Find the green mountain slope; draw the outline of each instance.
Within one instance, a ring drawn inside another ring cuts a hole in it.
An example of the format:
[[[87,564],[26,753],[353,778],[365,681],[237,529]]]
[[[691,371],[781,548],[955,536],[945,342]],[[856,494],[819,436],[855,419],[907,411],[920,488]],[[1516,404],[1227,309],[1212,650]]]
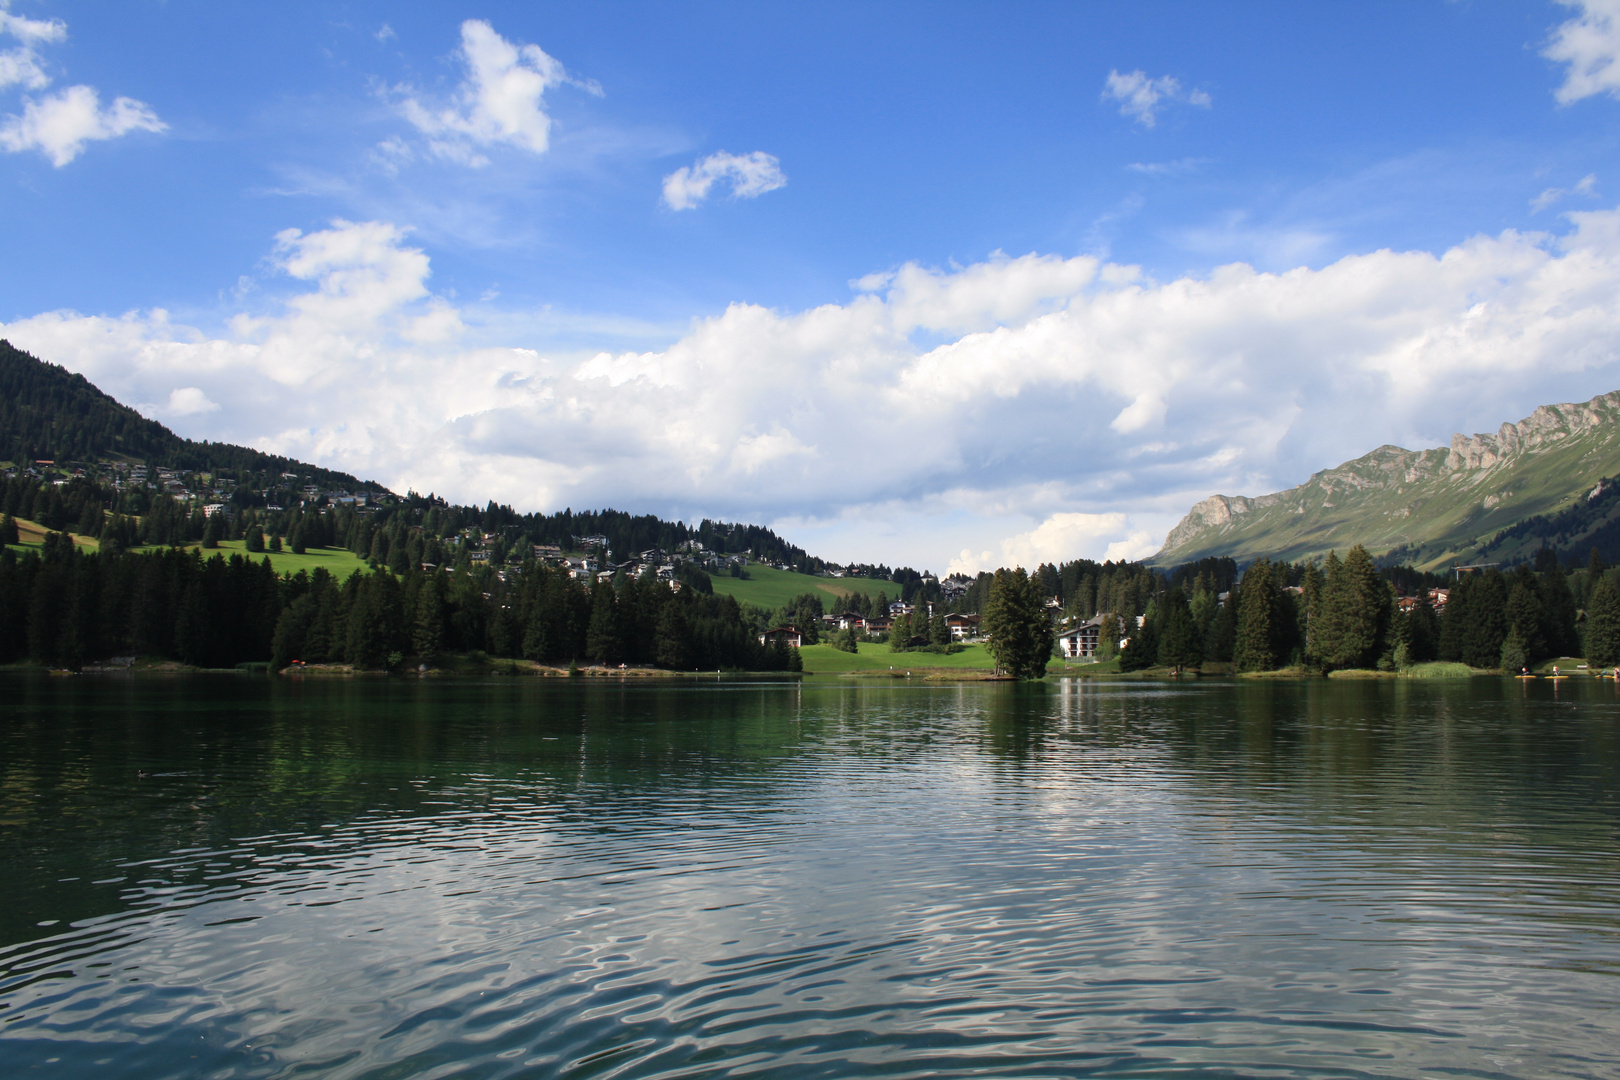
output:
[[[853,593],[859,593],[875,598],[882,592],[890,600],[900,600],[902,586],[891,580],[860,578],[831,578],[780,570],[756,564],[748,567],[749,579],[745,580],[719,574],[712,577],[713,591],[770,610],[782,607],[801,594],[812,594],[821,599],[824,609],[830,613],[844,610],[843,599]]]
[[[1315,558],[1362,543],[1371,553],[1430,569],[1479,560],[1510,562],[1526,558],[1545,543],[1567,555],[1620,540],[1620,500],[1602,480],[1620,474],[1620,394],[1619,390],[1584,403],[1543,406],[1518,424],[1505,423],[1495,434],[1454,435],[1450,447],[1417,452],[1386,445],[1362,457],[1318,473],[1296,488],[1256,498],[1215,495],[1198,503],[1171,532],[1153,562],[1169,567],[1208,556],[1229,556],[1243,562],[1262,556],[1292,560]]]
[[[86,463],[108,459],[123,459],[178,469],[205,471],[220,469],[236,473],[296,473],[325,487],[383,491],[380,485],[362,482],[350,475],[235,445],[187,440],[106,394],[83,377],[57,365],[44,362],[0,339],[0,458],[20,463],[43,459]]]

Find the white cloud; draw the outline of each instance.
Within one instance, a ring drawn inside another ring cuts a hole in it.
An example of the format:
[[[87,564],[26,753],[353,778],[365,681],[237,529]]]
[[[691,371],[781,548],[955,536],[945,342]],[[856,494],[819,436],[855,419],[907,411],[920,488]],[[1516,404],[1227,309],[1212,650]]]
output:
[[[868,276],[848,301],[789,313],[734,303],[655,350],[572,356],[521,348],[430,287],[430,261],[400,227],[377,221],[279,234],[272,258],[292,291],[279,306],[237,314],[221,333],[175,324],[163,310],[104,317],[56,311],[0,326],[0,336],[85,375],[124,401],[161,402],[187,435],[244,442],[420,490],[531,507],[609,505],[782,524],[827,555],[941,567],[957,554],[957,566],[1145,554],[1197,498],[1273,491],[1385,442],[1434,446],[1456,430],[1488,430],[1549,400],[1577,400],[1620,386],[1620,210],[1571,212],[1568,236],[1513,232],[1471,238],[1442,253],[1379,251],[1273,275],[1240,263],[1161,283],[1091,257],[1003,256],[949,271],[910,265]]]
[[[6,5],[0,5],[0,35],[16,38],[19,44],[10,49],[0,52],[0,90],[16,84],[34,90],[45,88],[50,81],[38,53],[38,46],[63,41],[66,37],[66,25],[59,19],[37,20],[15,15],[6,10]]]
[[[413,88],[399,88],[401,113],[428,138],[428,146],[438,156],[476,167],[489,163],[483,151],[499,144],[542,155],[549,147],[551,119],[542,105],[545,92],[563,84],[573,84],[593,93],[602,93],[594,82],[574,80],[559,62],[534,44],[515,45],[503,38],[484,20],[468,19],[461,26],[461,44],[456,53],[465,67],[465,76],[450,101],[438,104],[427,103]]]
[[[1544,57],[1569,66],[1564,81],[1555,93],[1556,101],[1566,105],[1600,93],[1620,96],[1620,0],[1558,0],[1564,5],[1576,9],[1580,14],[1555,29],[1551,40],[1542,53]]]
[[[0,148],[13,152],[39,149],[59,168],[71,162],[83,150],[85,142],[115,138],[139,130],[161,132],[168,128],[148,105],[127,97],[118,97],[110,108],[102,109],[97,91],[88,86],[78,85],[26,102],[23,114],[6,117],[0,124]]]
[[[947,565],[946,572],[971,574],[1003,567],[1021,567],[1031,571],[1043,563],[1058,564],[1075,558],[1097,556],[1118,561],[1144,558],[1153,554],[1160,545],[1160,539],[1149,531],[1133,528],[1128,515],[1120,512],[1098,514],[1094,513],[1063,512],[1053,514],[1034,529],[1016,534],[1001,541],[998,555],[986,549],[976,553],[966,548]]]
[[[0,117],[0,148],[8,152],[42,151],[58,169],[72,161],[83,149],[86,142],[115,138],[139,130],[161,132],[167,127],[148,105],[127,97],[117,97],[110,108],[102,109],[97,91],[88,85],[75,85],[40,98],[24,97],[22,113]],[[0,3],[0,34],[18,39],[19,45],[0,53],[0,91],[16,84],[28,90],[44,90],[50,83],[37,47],[60,42],[66,39],[66,25],[60,20],[35,20],[13,14]]]
[[[1572,189],[1554,188],[1547,188],[1529,202],[1533,213],[1539,212],[1555,204],[1567,195],[1574,194],[1589,197],[1596,197],[1596,189],[1597,179],[1596,174],[1589,174],[1577,182]]]
[[[708,197],[711,189],[717,182],[730,183],[732,198],[753,198],[786,185],[787,179],[776,156],[759,151],[746,155],[735,155],[721,151],[700,160],[690,167],[681,167],[663,179],[663,202],[673,210],[692,209]]]
[[[1119,102],[1121,115],[1129,117],[1149,128],[1156,126],[1158,110],[1169,103],[1182,102],[1198,107],[1209,108],[1213,105],[1211,96],[1204,90],[1183,91],[1180,81],[1173,76],[1149,77],[1144,71],[1138,70],[1123,74],[1116,70],[1111,70],[1105,82],[1101,100]]]
[[[208,398],[199,387],[182,387],[172,391],[166,405],[154,410],[162,415],[180,418],[192,416],[219,410],[219,405]]]

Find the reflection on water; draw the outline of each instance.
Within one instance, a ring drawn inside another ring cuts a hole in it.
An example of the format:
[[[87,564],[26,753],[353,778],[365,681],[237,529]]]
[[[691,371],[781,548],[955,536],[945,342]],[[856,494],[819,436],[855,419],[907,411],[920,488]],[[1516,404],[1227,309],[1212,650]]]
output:
[[[1571,683],[1552,690],[1505,681],[988,685],[718,683],[686,686],[215,679],[56,681],[12,676],[0,689],[0,1074],[60,1076],[1051,1076],[1614,1076],[1620,1069],[1620,776],[1620,707],[1613,684]]]

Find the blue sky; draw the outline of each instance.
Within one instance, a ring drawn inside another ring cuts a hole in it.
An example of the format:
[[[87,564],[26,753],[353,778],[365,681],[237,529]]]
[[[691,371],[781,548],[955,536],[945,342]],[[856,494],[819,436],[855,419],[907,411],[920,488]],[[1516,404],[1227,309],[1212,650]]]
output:
[[[587,505],[761,521],[828,556],[969,569],[1010,561],[1148,554],[1197,497],[1272,491],[1387,441],[1418,447],[1620,387],[1616,138],[1620,4],[1608,3],[837,5],[70,4],[11,0],[0,38],[0,332],[189,435],[250,443],[451,497],[547,509]]]

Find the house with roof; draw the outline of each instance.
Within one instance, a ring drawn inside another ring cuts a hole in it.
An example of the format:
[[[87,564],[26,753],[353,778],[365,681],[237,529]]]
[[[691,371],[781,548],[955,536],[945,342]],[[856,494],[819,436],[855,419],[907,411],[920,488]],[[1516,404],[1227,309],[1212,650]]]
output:
[[[1099,615],[1069,627],[1058,634],[1057,639],[1059,649],[1064,659],[1086,659],[1095,658],[1100,638],[1100,633],[1103,617]]]
[[[981,618],[976,614],[966,613],[954,613],[946,616],[945,620],[953,641],[961,641],[968,638],[978,636]]]
[[[800,648],[802,644],[802,633],[794,626],[772,627],[759,635],[760,645],[770,645],[780,642],[792,648]]]

